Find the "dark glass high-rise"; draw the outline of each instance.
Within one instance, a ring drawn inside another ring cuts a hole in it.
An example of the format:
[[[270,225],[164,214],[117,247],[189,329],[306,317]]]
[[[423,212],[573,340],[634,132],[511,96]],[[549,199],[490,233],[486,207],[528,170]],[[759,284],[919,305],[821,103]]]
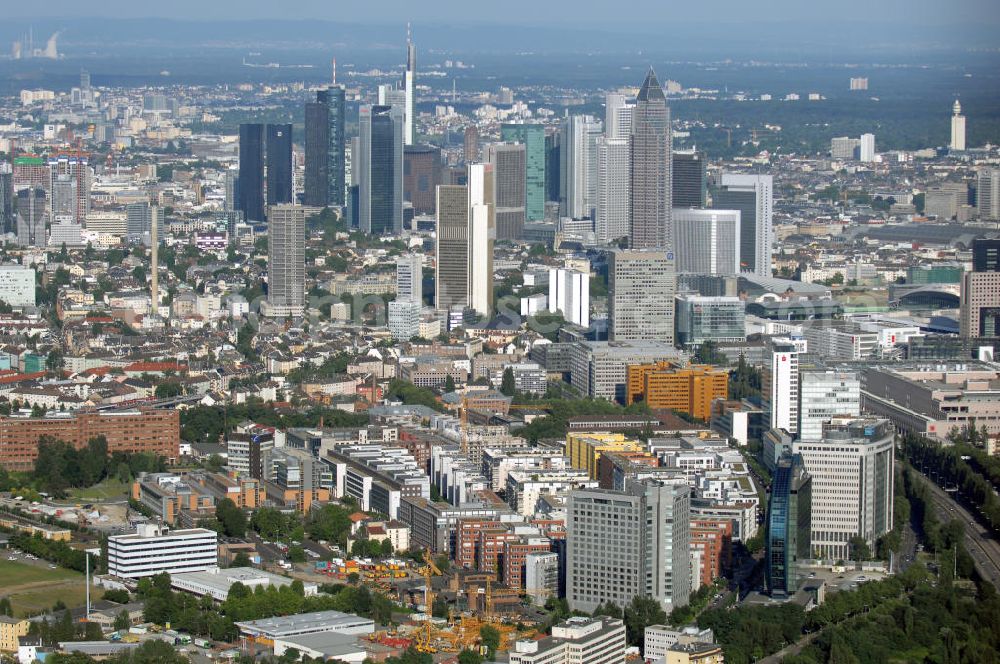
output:
[[[241,124],[239,131],[240,152],[239,157],[239,182],[236,209],[242,212],[246,221],[264,221],[264,128],[262,124]]]
[[[292,165],[292,124],[267,124],[267,205],[273,205],[293,202]]]

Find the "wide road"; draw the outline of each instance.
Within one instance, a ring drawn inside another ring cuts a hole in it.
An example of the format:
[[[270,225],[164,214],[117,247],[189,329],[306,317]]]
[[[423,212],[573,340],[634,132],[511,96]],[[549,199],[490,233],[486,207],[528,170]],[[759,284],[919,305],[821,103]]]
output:
[[[932,501],[942,522],[958,519],[964,527],[966,549],[972,557],[979,574],[1000,589],[1000,544],[975,518],[970,512],[930,479],[920,473],[917,469],[912,470],[922,476],[930,488]]]

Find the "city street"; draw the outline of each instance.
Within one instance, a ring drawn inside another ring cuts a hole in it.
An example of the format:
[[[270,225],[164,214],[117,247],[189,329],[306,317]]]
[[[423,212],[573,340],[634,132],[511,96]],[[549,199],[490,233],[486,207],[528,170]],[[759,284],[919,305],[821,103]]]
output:
[[[920,474],[926,479],[931,491],[932,499],[942,521],[957,519],[962,523],[965,529],[965,542],[967,550],[974,560],[976,568],[981,575],[1000,589],[1000,544],[976,520],[973,515],[930,479]],[[914,468],[914,472],[920,473]]]

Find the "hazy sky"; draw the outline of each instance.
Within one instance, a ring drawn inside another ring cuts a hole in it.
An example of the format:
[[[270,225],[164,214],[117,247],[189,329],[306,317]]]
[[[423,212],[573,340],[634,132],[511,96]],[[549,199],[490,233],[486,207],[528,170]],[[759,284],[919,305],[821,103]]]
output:
[[[899,26],[932,26],[942,24],[1000,24],[1000,2],[993,0],[628,0],[612,2],[591,0],[352,0],[163,0],[48,0],[42,2],[21,2],[17,0],[0,0],[0,13],[10,18],[45,18],[78,16],[135,18],[158,17],[192,20],[248,19],[266,18],[340,20],[352,22],[387,21],[398,22],[408,17],[415,22],[444,21],[459,23],[499,22],[510,24],[550,24],[607,25],[645,27],[687,21],[771,22],[776,21],[810,22],[816,24],[858,22],[894,23]]]

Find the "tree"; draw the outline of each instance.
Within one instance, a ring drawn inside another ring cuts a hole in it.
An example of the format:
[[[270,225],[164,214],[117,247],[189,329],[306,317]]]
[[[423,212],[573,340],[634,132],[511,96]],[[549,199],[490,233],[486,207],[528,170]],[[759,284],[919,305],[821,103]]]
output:
[[[154,393],[155,397],[159,399],[166,399],[183,395],[184,389],[181,383],[175,380],[160,382],[156,387]]]
[[[508,366],[503,371],[500,390],[505,396],[513,396],[516,391],[516,382],[512,368]]]
[[[391,541],[388,538],[381,541],[380,546],[380,555],[383,557],[388,557],[392,556],[394,552],[394,548]]]
[[[660,603],[653,598],[636,596],[625,610],[624,619],[626,626],[628,644],[638,646],[641,650],[644,645],[644,636],[645,628],[650,625],[666,623],[667,617]]]
[[[216,518],[222,527],[222,533],[229,537],[242,537],[246,535],[247,521],[244,513],[231,499],[225,498],[220,501],[216,506]]]
[[[288,558],[291,563],[301,563],[306,562],[306,555],[302,546],[294,545],[289,548],[288,553]]]
[[[127,609],[122,609],[115,617],[113,624],[114,631],[121,631],[129,629],[131,623]]]
[[[446,393],[455,392],[456,386],[453,376],[449,374],[446,377],[444,386],[444,390]]]
[[[458,664],[480,664],[484,661],[481,655],[474,651],[466,649],[459,653],[458,660]]]
[[[130,599],[130,596],[127,590],[121,589],[108,589],[102,594],[102,599],[121,604],[129,603]]]
[[[236,554],[233,558],[229,566],[229,567],[234,568],[249,567],[253,564],[250,559],[246,553],[241,551]]]
[[[433,600],[431,610],[432,616],[438,618],[447,618],[449,614],[448,604],[444,597],[440,595],[436,595]]]
[[[857,561],[869,560],[872,557],[870,548],[865,538],[858,535],[856,535],[849,539],[849,547],[851,559]]]
[[[499,631],[491,625],[483,625],[480,629],[481,644],[487,648],[487,659],[492,660],[495,658],[496,652],[499,649],[501,641],[501,636]]]
[[[47,372],[54,374],[61,372],[65,364],[63,354],[57,350],[52,350],[47,355],[45,364]]]

